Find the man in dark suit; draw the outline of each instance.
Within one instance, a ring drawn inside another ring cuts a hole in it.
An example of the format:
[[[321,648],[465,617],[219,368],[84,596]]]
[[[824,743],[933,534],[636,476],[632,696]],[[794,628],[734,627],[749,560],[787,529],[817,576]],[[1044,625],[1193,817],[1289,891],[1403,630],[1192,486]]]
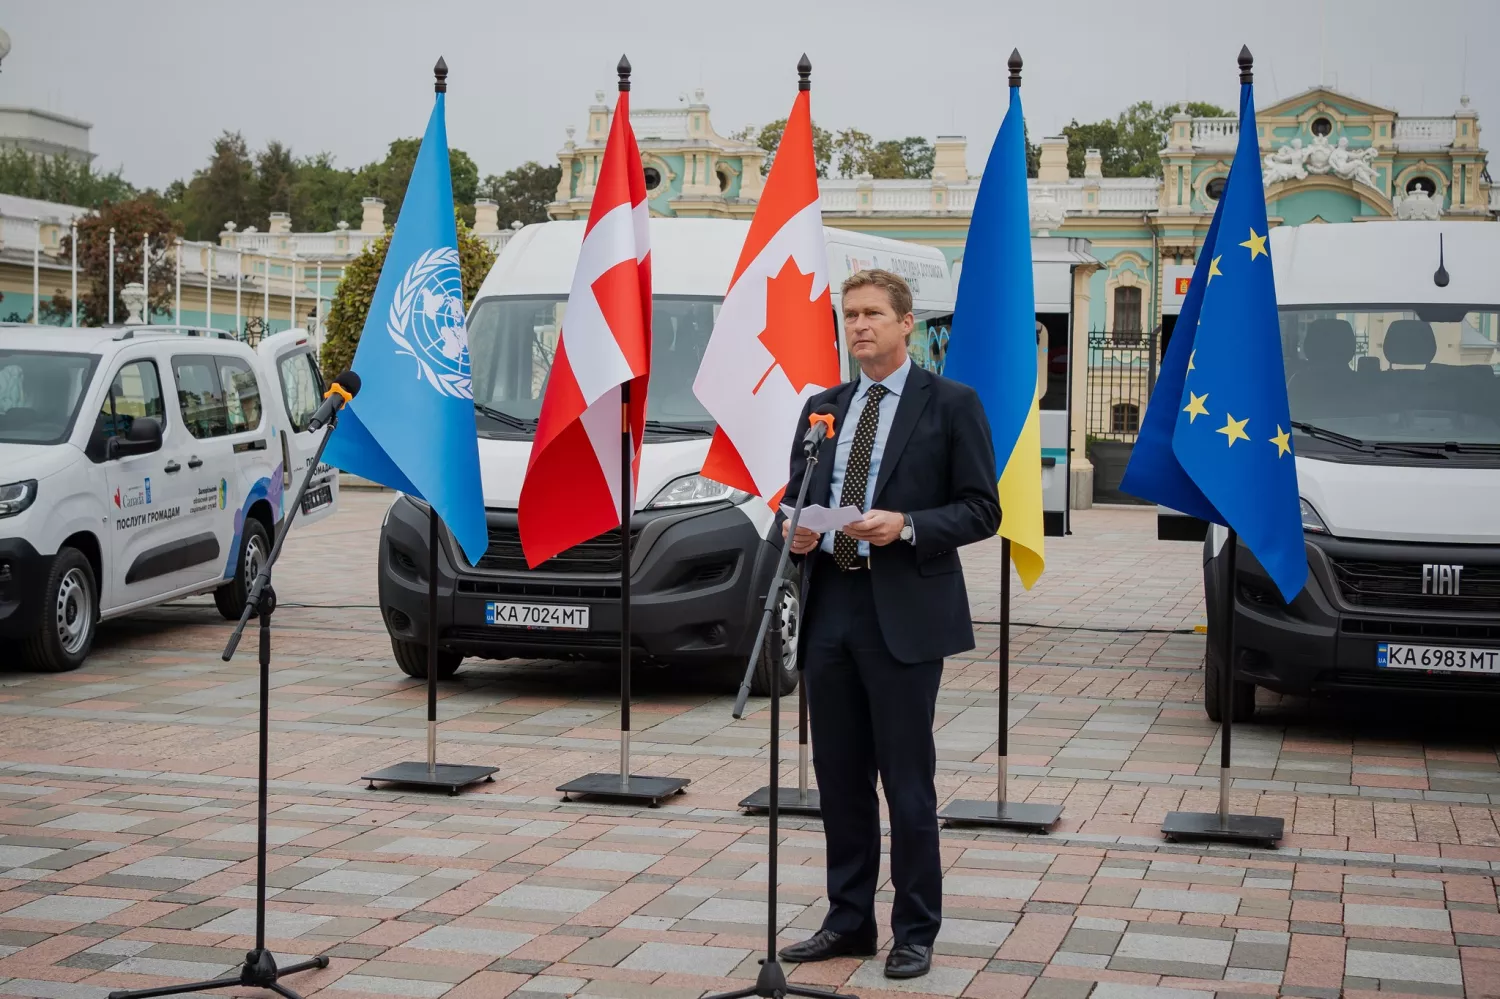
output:
[[[836,408],[837,440],[823,442],[808,493],[809,504],[860,507],[864,517],[827,537],[800,527],[789,543],[802,564],[804,613],[798,651],[805,678],[826,841],[830,911],[816,936],[780,951],[782,959],[802,962],[875,954],[878,934],[874,906],[881,857],[876,775],[881,778],[890,815],[893,943],[884,974],[891,978],[926,975],[940,922],[942,893],[932,728],[943,659],[975,646],[958,547],[995,536],[1000,522],[996,469],[987,417],[974,390],[912,365],[906,346],[914,325],[911,291],[902,278],[885,270],[856,272],[842,285],[846,342],[861,376],[811,398],[798,425],[786,495],[797,496],[806,467],[800,443],[810,414],[825,403]]]

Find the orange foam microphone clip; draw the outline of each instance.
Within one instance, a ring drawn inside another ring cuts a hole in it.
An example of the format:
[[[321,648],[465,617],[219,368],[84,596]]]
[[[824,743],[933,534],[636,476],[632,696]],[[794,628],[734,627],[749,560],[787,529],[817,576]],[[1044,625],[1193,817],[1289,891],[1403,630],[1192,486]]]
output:
[[[809,418],[809,423],[810,427],[816,426],[820,423],[824,425],[824,435],[825,439],[832,439],[835,435],[834,427],[835,423],[835,418],[833,414],[829,413],[812,413]]]

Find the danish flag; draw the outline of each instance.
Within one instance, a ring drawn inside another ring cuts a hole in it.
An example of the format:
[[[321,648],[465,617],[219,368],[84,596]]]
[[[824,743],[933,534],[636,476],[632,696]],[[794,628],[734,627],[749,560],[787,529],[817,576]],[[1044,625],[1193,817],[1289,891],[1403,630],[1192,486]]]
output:
[[[779,502],[789,474],[789,449],[805,399],[840,382],[837,344],[829,287],[827,254],[821,217],[808,88],[803,80],[694,383],[694,394],[718,424],[701,472],[705,477],[764,497],[775,507]]]
[[[627,425],[631,436],[631,497],[638,478],[651,350],[651,286],[646,189],[641,158],[629,119],[628,91],[622,89],[617,101],[574,277],[519,501],[519,529],[524,556],[532,568],[571,547],[621,525],[622,437]],[[628,408],[622,405],[622,387],[628,387]]]

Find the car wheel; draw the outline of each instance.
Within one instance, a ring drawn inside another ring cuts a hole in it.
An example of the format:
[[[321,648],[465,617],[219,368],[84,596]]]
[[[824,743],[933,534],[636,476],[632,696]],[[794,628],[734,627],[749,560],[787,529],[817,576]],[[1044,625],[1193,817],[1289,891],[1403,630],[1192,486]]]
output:
[[[411,677],[426,680],[428,673],[428,647],[424,644],[415,643],[392,637],[393,656],[402,672]],[[437,679],[442,680],[449,679],[457,673],[463,657],[455,653],[439,650],[437,656]]]
[[[242,615],[255,579],[265,564],[270,552],[270,545],[266,530],[259,520],[247,516],[242,530],[235,572],[231,579],[214,591],[215,603],[222,616],[229,620],[237,621]]]
[[[794,577],[782,589],[781,597],[773,616],[751,680],[751,693],[756,696],[769,696],[775,683],[781,695],[790,694],[798,686],[797,638],[800,621],[800,585]]]
[[[78,668],[90,653],[98,619],[97,585],[90,564],[79,550],[64,547],[59,551],[45,584],[43,613],[35,631],[23,642],[23,658],[29,668],[44,672],[65,672]]]

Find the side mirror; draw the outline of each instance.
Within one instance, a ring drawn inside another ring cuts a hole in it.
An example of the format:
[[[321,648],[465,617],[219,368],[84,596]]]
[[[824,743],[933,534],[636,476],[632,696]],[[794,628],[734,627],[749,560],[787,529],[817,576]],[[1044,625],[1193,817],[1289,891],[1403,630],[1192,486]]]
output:
[[[112,459],[150,453],[162,447],[163,433],[160,422],[153,418],[140,417],[133,420],[124,437],[113,437],[108,440],[107,449],[108,457]]]

